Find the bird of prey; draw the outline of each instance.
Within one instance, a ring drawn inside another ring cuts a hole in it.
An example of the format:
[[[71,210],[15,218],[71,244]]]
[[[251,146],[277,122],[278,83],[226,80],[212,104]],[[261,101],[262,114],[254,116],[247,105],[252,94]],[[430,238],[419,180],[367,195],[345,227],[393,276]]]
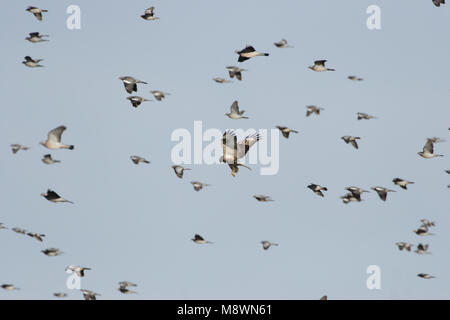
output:
[[[256,51],[253,46],[247,45],[245,48],[239,51],[238,50],[234,52],[237,53],[239,55],[238,62],[242,62],[254,57],[259,56],[269,56],[269,53],[265,53]]]
[[[156,100],[159,101],[160,101],[165,98],[166,95],[170,95],[170,93],[165,92],[157,90],[151,90],[150,93],[152,93]]]
[[[125,98],[129,100],[134,108],[136,108],[143,102],[147,101],[151,101],[151,100],[138,96],[128,96],[130,97]]]
[[[11,229],[13,230],[13,231],[20,234],[24,234],[25,235],[27,231],[24,229],[16,227],[15,227]]]
[[[320,111],[324,110],[325,109],[312,105],[310,106],[305,107],[307,108],[306,117],[308,117],[312,114],[320,115]]]
[[[130,157],[130,158],[134,164],[138,165],[140,163],[144,163],[148,164],[151,162],[139,156],[133,155],[131,156]]]
[[[278,128],[281,132],[283,136],[287,139],[288,139],[291,132],[294,133],[298,133],[298,131],[291,129],[287,127],[281,126],[276,126],[276,128]]]
[[[348,79],[354,81],[363,81],[363,78],[358,77],[353,75],[349,76],[348,75]]]
[[[226,69],[228,69],[230,78],[234,78],[235,76],[240,82],[242,79],[242,72],[248,70],[244,69],[234,66],[227,66]]]
[[[218,83],[231,83],[232,81],[226,79],[221,77],[216,77],[211,80],[213,80]]]
[[[183,178],[184,171],[187,170],[192,170],[189,168],[185,168],[179,165],[175,165],[173,166],[172,167],[177,177],[181,179]]]
[[[49,37],[49,35],[42,35],[38,32],[33,32],[28,34],[30,35],[24,39],[28,40],[30,42],[35,43],[47,41],[50,41],[47,39],[42,38],[45,37]]]
[[[82,293],[85,300],[96,300],[96,296],[100,296],[101,295],[90,290],[82,289],[79,290],[82,292]]]
[[[325,67],[325,62],[326,64],[327,60],[318,60],[314,61],[314,66],[309,66],[308,68],[314,71],[319,72],[331,71],[335,71],[335,69],[332,69]]]
[[[28,232],[27,235],[41,242],[43,241],[43,237],[45,237],[45,234],[41,234],[32,232]]]
[[[242,115],[245,113],[245,110],[239,111],[238,101],[234,101],[231,106],[230,109],[231,110],[230,113],[225,113],[225,115],[229,117],[231,119],[250,119],[247,117]]]
[[[396,178],[392,180],[394,184],[395,184],[406,190],[407,190],[407,185],[410,184],[414,184],[414,182],[401,179],[402,178]]]
[[[279,244],[268,241],[264,240],[266,241],[261,241],[262,246],[263,244],[263,249],[266,250],[270,248],[272,246],[279,246],[277,245]]]
[[[212,244],[214,243],[206,240],[198,234],[196,234],[195,233],[194,238],[190,239],[197,244]]]
[[[0,287],[5,290],[8,291],[18,290],[20,289],[16,287],[12,284],[2,284]]]
[[[357,149],[359,148],[356,140],[358,139],[362,139],[360,137],[348,136],[344,136],[340,138],[342,139],[348,144],[350,143],[353,147]]]
[[[30,6],[25,10],[31,13],[40,21],[42,21],[42,12],[48,12],[48,10],[38,8],[33,6]]]
[[[31,68],[40,67],[44,67],[44,66],[38,63],[44,60],[42,59],[33,59],[29,56],[26,56],[24,57],[25,61],[21,62],[26,66]]]
[[[416,250],[413,252],[416,252],[418,254],[431,254],[428,250],[429,245],[427,244],[424,245],[424,244],[419,243]]]
[[[41,197],[42,196],[47,199],[47,200],[55,203],[66,202],[73,204],[73,202],[65,199],[61,197],[55,192],[49,189],[48,189],[46,193],[41,193]]]
[[[424,225],[420,226],[417,230],[413,230],[413,232],[420,236],[434,235],[434,234],[429,232],[428,227]]]
[[[10,146],[12,149],[13,154],[15,154],[20,150],[24,150],[24,151],[29,149],[28,147],[18,144],[11,144]]]
[[[427,279],[435,278],[435,276],[432,276],[428,274],[424,273],[419,273],[418,276],[422,278]]]
[[[48,133],[47,139],[45,142],[41,142],[39,143],[49,149],[66,149],[73,150],[75,146],[71,145],[61,144],[61,138],[63,133],[66,129],[67,128],[63,125],[60,126],[52,130]]]
[[[56,160],[52,158],[51,154],[45,154],[43,157],[42,162],[48,165],[55,164],[55,163],[59,163],[61,162],[60,160]]]
[[[140,83],[144,84],[148,84],[148,83],[134,78],[130,76],[122,76],[118,78],[123,82],[125,89],[127,93],[132,94],[133,90],[135,92],[137,92],[137,84]]]
[[[63,253],[58,249],[56,248],[47,248],[49,249],[41,250],[41,253],[42,251],[45,255],[50,256],[57,256]]]
[[[66,267],[65,271],[71,270],[71,271],[76,273],[79,277],[84,277],[85,273],[85,271],[90,270],[91,270],[90,268],[73,265],[69,265],[71,266]]]
[[[432,0],[433,3],[436,7],[440,7],[441,4],[445,4],[445,0]]]
[[[274,200],[269,197],[271,196],[259,195],[253,195],[253,196],[257,201],[262,202],[273,202]]]
[[[405,242],[397,242],[396,245],[397,245],[399,250],[402,251],[404,249],[408,251],[411,251],[411,249],[413,245],[409,243]]]
[[[423,148],[423,151],[418,153],[421,157],[426,158],[443,157],[443,155],[438,154],[434,154],[434,142],[437,140],[432,138],[427,138],[427,141]]]
[[[151,7],[145,10],[143,15],[140,16],[145,20],[156,20],[161,18],[155,16],[154,11],[155,7]]]
[[[250,148],[260,140],[260,135],[255,133],[256,134],[249,135],[243,140],[238,143],[236,134],[232,131],[225,131],[222,137],[223,156],[220,157],[219,161],[226,163],[230,166],[232,176],[235,177],[239,169],[239,166],[241,166],[251,170],[251,169],[243,164],[238,162],[238,159],[244,158]]]
[[[421,221],[423,226],[429,227],[433,227],[435,226],[435,222],[433,221],[431,221],[427,219],[423,219],[419,220]]]
[[[199,191],[205,187],[205,186],[209,186],[211,185],[200,182],[196,181],[192,181],[191,183],[193,186],[194,190],[198,192]]]
[[[293,46],[289,45],[288,44],[286,39],[282,39],[279,41],[274,43],[274,45],[278,48],[293,48]]]
[[[376,187],[372,187],[371,189],[377,192],[378,195],[381,200],[386,201],[388,191],[389,192],[396,192],[395,190],[391,190],[383,187],[377,186]]]
[[[359,112],[357,114],[357,120],[366,119],[364,120],[376,119],[376,117],[368,114],[367,113]]]
[[[67,297],[67,294],[66,293],[56,292],[58,293],[54,293],[53,295],[58,298],[63,298]]]
[[[310,183],[307,187],[312,190],[315,194],[319,196],[324,197],[324,193],[323,195],[322,190],[325,191],[327,191],[327,188],[316,184]]]

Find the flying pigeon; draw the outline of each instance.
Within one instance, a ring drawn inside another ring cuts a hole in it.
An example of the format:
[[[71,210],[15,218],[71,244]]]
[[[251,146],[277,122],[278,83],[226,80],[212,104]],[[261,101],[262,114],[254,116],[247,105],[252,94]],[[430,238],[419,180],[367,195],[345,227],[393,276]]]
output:
[[[60,160],[56,160],[52,159],[52,158],[51,154],[45,154],[43,157],[42,162],[48,165],[55,164],[55,163],[59,163],[61,162]]]
[[[408,251],[411,251],[411,249],[413,245],[409,243],[405,242],[397,242],[396,245],[397,245],[399,250],[402,251],[404,249]]]
[[[247,45],[245,48],[239,51],[235,51],[235,53],[237,53],[239,55],[238,62],[242,62],[254,57],[259,56],[269,56],[269,53],[267,53],[257,52],[254,48],[254,47]]]
[[[148,83],[134,78],[130,76],[122,76],[118,78],[123,82],[125,89],[127,93],[132,94],[133,90],[135,92],[137,92],[137,84],[140,83],[144,84],[148,84]]]
[[[263,249],[266,250],[270,248],[272,246],[279,246],[277,245],[279,244],[268,241],[261,241],[262,246],[263,244]]]
[[[250,148],[260,140],[260,135],[256,133],[248,136],[243,140],[238,143],[236,134],[232,131],[225,131],[222,137],[223,156],[220,157],[219,161],[226,163],[230,166],[232,176],[235,177],[239,169],[238,167],[242,166],[250,170],[252,169],[237,161],[245,156]]]
[[[266,202],[275,201],[271,199],[270,196],[260,195],[253,195],[253,196],[257,201],[262,202]]]
[[[5,290],[8,291],[18,290],[20,289],[16,287],[12,284],[2,284],[0,287]]]
[[[90,268],[78,266],[73,265],[69,265],[71,266],[66,267],[65,271],[71,270],[71,271],[76,273],[79,277],[84,277],[85,273],[85,271],[90,270],[91,270]]]
[[[190,239],[197,244],[213,244],[213,243],[204,239],[204,238],[197,234],[196,235],[195,233],[194,238]]]
[[[157,90],[153,90],[149,92],[153,94],[153,95],[157,101],[160,101],[165,98],[166,95],[170,95],[170,93],[164,92]]]
[[[320,111],[324,110],[325,109],[312,105],[310,106],[305,107],[307,108],[306,117],[308,117],[312,114],[320,115]]]
[[[11,229],[13,230],[13,231],[20,234],[24,234],[25,235],[27,231],[24,229],[16,227],[15,227]]]
[[[356,140],[361,138],[359,137],[348,136],[344,136],[340,138],[343,139],[347,144],[350,143],[353,147],[357,149],[359,148],[357,143]]]
[[[43,37],[49,37],[49,35],[42,35],[38,32],[33,32],[28,34],[30,35],[24,39],[28,40],[30,42],[35,43],[47,41],[50,41],[47,39],[43,39]]]
[[[48,189],[46,193],[41,193],[41,197],[42,196],[47,199],[47,200],[55,203],[66,202],[73,204],[73,202],[65,199],[61,197],[55,192],[49,189]]]
[[[192,170],[189,168],[185,168],[179,165],[176,165],[172,166],[177,177],[181,179],[183,178],[184,170]]]
[[[63,125],[51,130],[48,134],[47,141],[39,143],[49,149],[66,149],[73,150],[75,146],[71,145],[66,145],[61,143],[61,136],[66,129],[67,128]]]
[[[289,45],[288,46],[287,40],[283,39],[282,38],[279,42],[275,42],[274,45],[278,48],[293,48],[293,46]]]
[[[291,129],[287,127],[281,126],[276,126],[276,128],[278,128],[281,132],[283,136],[287,139],[288,139],[291,132],[294,133],[298,133],[298,131]]]
[[[34,233],[32,232],[28,232],[27,235],[41,242],[43,241],[43,237],[45,237],[45,234]]]
[[[235,76],[240,82],[242,79],[242,72],[248,70],[244,69],[234,66],[227,66],[226,68],[228,69],[230,78],[234,78]]]
[[[435,278],[435,276],[432,276],[428,274],[424,273],[419,273],[418,276],[422,278],[427,279]]]
[[[191,184],[192,184],[195,191],[199,191],[204,187],[206,186],[210,186],[211,185],[200,182],[196,181],[192,181]]]
[[[143,15],[140,16],[145,20],[156,20],[160,18],[154,15],[154,11],[155,7],[151,7],[145,10]]]
[[[57,256],[63,253],[58,249],[56,248],[47,248],[49,249],[41,250],[41,253],[42,251],[45,255],[50,256]]]
[[[421,255],[424,254],[431,254],[428,250],[429,245],[428,244],[422,245],[424,244],[419,243],[416,250],[413,252],[417,252],[416,253]]]
[[[144,163],[148,164],[151,162],[141,157],[135,155],[131,155],[133,156],[130,156],[130,158],[134,164],[138,165],[140,163]]]
[[[428,229],[428,227],[424,225],[420,226],[417,230],[413,230],[413,232],[420,236],[434,235],[434,234],[429,232]]]
[[[371,189],[377,192],[378,195],[381,200],[386,201],[388,191],[389,192],[397,192],[394,190],[392,190],[378,186],[374,187],[371,188]]]
[[[80,290],[82,293],[85,300],[96,300],[96,296],[100,296],[100,294],[94,292],[89,290],[84,289],[80,289]]]
[[[310,183],[307,187],[312,190],[315,194],[319,196],[324,197],[324,193],[323,195],[322,190],[325,191],[327,191],[327,188],[316,184]]]
[[[234,101],[231,106],[230,109],[231,110],[230,113],[225,113],[225,115],[229,117],[231,119],[248,119],[248,117],[244,116],[243,115],[245,111],[245,110],[239,111],[238,101]]]
[[[44,67],[44,66],[39,64],[39,62],[43,61],[43,59],[37,59],[35,60],[30,57],[30,56],[26,56],[24,57],[25,61],[21,62],[26,66],[31,68],[40,67]]]
[[[318,60],[314,61],[314,66],[309,66],[308,68],[314,71],[318,72],[331,71],[335,71],[335,69],[326,68],[325,65],[325,63],[328,61],[326,60]]]
[[[436,7],[440,7],[441,4],[445,4],[445,0],[432,0],[433,3]]]
[[[360,196],[363,193],[369,193],[369,191],[363,189],[355,186],[350,186],[345,189],[349,191],[354,195]]]
[[[224,78],[218,77],[214,77],[216,78],[211,79],[218,83],[222,83],[221,84],[225,83],[229,83],[233,82]]]
[[[137,284],[127,281],[121,281],[120,283],[119,281],[119,286],[122,287],[128,287],[130,286],[137,287]]]
[[[357,120],[365,119],[366,120],[375,119],[377,118],[373,116],[366,113],[358,112],[357,115]]]
[[[363,81],[363,78],[358,77],[353,75],[349,76],[348,75],[348,79],[354,81]]]
[[[345,195],[340,197],[343,201],[343,203],[347,204],[351,202],[358,202],[362,201],[360,195],[357,195],[350,192],[350,193],[345,194]]]
[[[428,138],[426,143],[423,148],[423,151],[418,153],[421,157],[426,158],[443,157],[443,155],[435,154],[434,153],[434,147],[433,143],[437,140],[435,139],[431,138]]]
[[[40,21],[42,21],[42,12],[48,12],[48,10],[41,9],[33,6],[30,6],[25,10],[31,13]]]
[[[151,100],[138,96],[130,96],[125,99],[127,99],[131,102],[132,106],[136,108],[143,102],[147,101],[151,101]]]
[[[123,287],[121,285],[118,289],[121,293],[126,294],[135,294],[138,292],[128,289],[127,287]]]
[[[54,293],[53,295],[58,298],[63,298],[67,297],[67,294],[65,293],[57,292],[59,293]]]
[[[406,190],[407,190],[407,185],[410,184],[414,184],[414,182],[401,179],[402,178],[396,178],[392,180],[394,184],[395,184]]]
[[[419,220],[421,221],[423,226],[429,227],[433,227],[435,226],[435,222],[433,221],[431,221],[427,219],[423,219]]]
[[[29,149],[29,148],[19,144],[11,144],[10,146],[12,149],[13,154],[16,154],[18,151],[23,150],[24,150],[24,151]]]

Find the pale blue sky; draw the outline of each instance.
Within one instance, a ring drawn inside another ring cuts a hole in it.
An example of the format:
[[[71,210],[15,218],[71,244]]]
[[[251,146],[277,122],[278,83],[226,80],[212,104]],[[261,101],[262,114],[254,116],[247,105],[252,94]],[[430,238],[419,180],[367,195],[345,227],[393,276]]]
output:
[[[449,142],[437,144],[434,149],[446,157],[428,160],[418,157],[427,137],[437,136],[450,140],[449,42],[450,4],[437,8],[429,1],[295,1],[134,1],[130,2],[88,1],[9,1],[2,22],[1,78],[2,108],[0,145],[1,179],[0,222],[47,235],[43,243],[7,230],[0,230],[0,283],[12,283],[22,289],[16,292],[0,291],[0,299],[52,299],[54,291],[68,292],[69,298],[81,299],[81,293],[66,289],[66,265],[75,264],[92,268],[82,280],[82,287],[102,294],[102,299],[318,299],[326,293],[330,299],[449,299],[450,263],[449,174]],[[299,134],[280,141],[280,172],[273,176],[260,176],[258,164],[232,178],[226,166],[191,165],[183,180],[178,179],[171,168],[172,130],[179,128],[193,129],[194,120],[202,120],[204,128],[248,127],[269,129],[281,124],[299,130]],[[271,55],[243,62],[243,81],[220,85],[211,80],[214,76],[227,77],[225,66],[238,64],[234,51],[248,44]],[[134,110],[118,77],[129,74],[150,84],[138,86],[138,95],[152,99],[149,90],[157,89],[173,93],[162,102],[147,102]],[[339,198],[350,184],[366,188],[379,185],[398,190],[383,203],[373,191],[365,196],[363,202],[344,205]],[[38,144],[52,128],[67,125],[62,141],[75,145],[75,150],[48,150]],[[366,8],[374,3],[381,7],[382,30],[371,31],[366,28]],[[394,242],[429,243],[432,255],[424,256],[397,250]],[[66,29],[66,9],[71,3],[81,6],[81,30]],[[366,269],[370,265],[380,265],[382,290],[366,289]],[[435,237],[418,237],[413,233],[423,217],[436,221]],[[233,121],[224,116],[236,98],[251,120]],[[38,195],[50,187],[76,204],[52,204]],[[335,73],[316,73],[306,68],[316,59],[327,59]],[[116,290],[121,279],[136,282],[139,295],[125,296]],[[24,40],[29,31],[50,35],[50,42],[32,44]],[[29,4],[50,10],[41,23],[25,10]],[[26,55],[44,59],[42,69],[28,69],[21,62]],[[313,194],[306,186],[312,182],[328,187],[324,199]],[[416,182],[406,192],[391,183],[396,176]],[[145,21],[138,16],[154,4],[159,21]],[[305,117],[305,106],[314,104],[326,109],[320,116]],[[344,135],[361,136],[359,151],[339,139]],[[134,153],[149,159],[152,164],[135,166],[128,157]],[[49,247],[58,247],[66,254],[49,258],[39,251]],[[197,232],[215,244],[199,246],[189,240]],[[40,160],[46,152],[63,163],[46,167]],[[13,155],[8,145],[18,142],[32,149]],[[266,194],[277,200],[272,203],[257,203],[252,194]],[[189,182],[197,180],[212,184],[197,194]],[[272,43],[285,37],[294,49],[277,49]],[[377,115],[378,120],[356,121],[358,111]],[[263,252],[260,240],[276,241],[280,245]],[[426,281],[415,276],[423,271],[438,278]],[[358,83],[347,80],[349,74],[365,78]]]

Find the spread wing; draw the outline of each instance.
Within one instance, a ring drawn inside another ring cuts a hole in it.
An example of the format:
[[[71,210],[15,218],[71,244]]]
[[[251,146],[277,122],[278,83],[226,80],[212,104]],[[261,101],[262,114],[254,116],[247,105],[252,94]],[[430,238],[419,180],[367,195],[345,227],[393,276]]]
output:
[[[316,65],[325,66],[325,64],[327,60],[318,60],[313,63]]]
[[[226,159],[236,159],[237,149],[237,139],[236,134],[232,131],[226,131],[223,135],[222,140],[223,154],[223,158]]]
[[[62,133],[66,130],[66,127],[64,126],[60,126],[52,130],[48,133],[48,141],[56,142],[60,142],[61,140]]]
[[[423,152],[427,152],[431,154],[435,153],[434,152],[434,148],[433,143],[431,139],[428,139],[424,147],[423,148]]]
[[[153,16],[154,12],[155,7],[154,9],[154,7],[149,7],[151,8],[146,9],[144,13],[148,15]]]
[[[245,53],[254,52],[255,50],[253,46],[247,46],[239,53]]]
[[[238,146],[237,147],[237,158],[239,159],[245,156],[248,151],[254,144],[260,140],[260,135],[256,133],[246,137],[243,141],[239,142]]]
[[[239,114],[239,110],[238,101],[234,101],[232,105],[231,106],[231,113],[235,114]]]

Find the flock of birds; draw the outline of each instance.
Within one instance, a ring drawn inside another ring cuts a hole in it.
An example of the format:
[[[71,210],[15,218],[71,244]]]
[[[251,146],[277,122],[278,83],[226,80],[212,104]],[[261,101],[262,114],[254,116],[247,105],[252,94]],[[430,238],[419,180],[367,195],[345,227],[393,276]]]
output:
[[[251,168],[238,161],[246,156],[251,147],[257,143],[261,138],[259,134],[251,134],[238,143],[236,134],[229,130],[223,133],[222,139],[223,155],[219,161],[227,164],[231,170],[231,175],[235,177],[240,167]],[[74,150],[74,146],[62,143],[62,135],[67,128],[62,124],[48,132],[47,140],[39,143],[44,147],[50,150],[63,149]],[[362,194],[371,192],[355,185],[345,188],[348,192],[340,198],[345,204],[362,201]],[[437,137],[426,138],[426,142],[421,151],[417,152],[420,157],[427,159],[444,156],[434,153],[434,144],[445,141]],[[269,56],[269,53],[257,51],[253,46],[247,45],[244,49],[236,51],[239,63],[260,56]],[[148,84],[131,76],[122,76],[118,78],[123,82],[126,93],[131,94],[138,91],[137,84]],[[233,120],[248,119],[244,110],[240,110],[238,101],[234,101],[230,108],[230,112],[224,115]],[[428,230],[435,226],[435,222],[422,218],[420,227],[412,232],[419,236],[425,236],[434,235]],[[54,203],[68,203],[73,204],[73,202],[60,196],[57,192],[50,189],[40,195],[47,200]],[[19,234],[26,235],[38,241],[43,242],[46,235],[26,230],[15,226],[12,231]],[[328,72],[335,71],[335,69],[326,67],[327,60],[317,60],[308,68],[315,72]],[[235,78],[242,82],[242,73],[248,70],[235,66],[226,66],[230,79]],[[381,200],[386,202],[388,193],[397,191],[381,186],[374,186],[370,188],[376,192]],[[128,288],[137,286],[137,284],[127,281],[120,281],[118,290],[124,294],[132,294],[137,292]],[[43,35],[38,32],[32,32],[25,39],[32,43],[48,41],[48,35]],[[152,100],[136,95],[126,97],[133,107],[137,108],[144,102]],[[70,265],[65,269],[75,273],[82,278],[90,268],[76,265]],[[312,183],[307,186],[317,196],[324,197],[327,187]],[[26,10],[34,15],[39,21],[43,21],[43,16],[48,10],[30,6]],[[36,59],[26,56],[23,64],[29,68],[43,67],[40,63],[44,59]],[[150,21],[159,19],[155,14],[155,7],[151,7],[145,10],[141,18]],[[361,138],[356,136],[342,136],[342,140],[356,149]],[[299,131],[283,126],[276,126],[284,138],[289,139],[291,133],[297,134]],[[398,177],[391,180],[394,184],[404,190],[413,182]],[[312,105],[306,107],[306,117],[313,115],[318,115],[325,109]],[[101,294],[85,289],[79,289],[86,300],[94,300]],[[183,179],[184,172],[192,169],[173,164],[172,168],[178,178]],[[46,248],[41,253],[51,257],[60,255],[64,252],[57,248]],[[419,243],[414,252],[421,255],[430,253],[428,244]],[[53,158],[50,153],[43,155],[42,162],[47,165],[51,165],[62,162]],[[159,90],[150,91],[156,100],[161,101],[170,94]],[[212,244],[213,242],[206,240],[199,234],[195,234],[191,240],[197,244]],[[130,158],[135,165],[151,163],[144,158],[133,154]],[[414,245],[407,242],[397,242],[398,250],[411,251]],[[293,48],[286,39],[274,43],[275,47],[282,49]],[[20,144],[10,144],[13,154],[30,149]],[[197,181],[191,181],[194,191],[199,191],[210,184]],[[258,202],[270,202],[274,201],[269,195],[252,195]],[[377,119],[376,117],[362,112],[357,112],[357,120],[366,120]],[[278,246],[278,243],[265,240],[261,242],[263,250],[267,250],[273,246]],[[12,284],[2,284],[0,288],[9,291],[20,289]],[[231,82],[231,80],[219,77],[215,77],[214,81],[221,84]],[[364,79],[350,74],[347,78],[352,81],[363,81]],[[430,279],[436,277],[425,273],[419,273],[418,276],[425,279]],[[445,3],[445,0],[432,0],[437,7]],[[58,292],[53,295],[59,298],[67,297],[66,293]],[[0,222],[0,229],[8,229],[4,224]],[[326,300],[328,296],[324,295],[320,300]],[[446,174],[450,174],[450,170],[446,170]]]

